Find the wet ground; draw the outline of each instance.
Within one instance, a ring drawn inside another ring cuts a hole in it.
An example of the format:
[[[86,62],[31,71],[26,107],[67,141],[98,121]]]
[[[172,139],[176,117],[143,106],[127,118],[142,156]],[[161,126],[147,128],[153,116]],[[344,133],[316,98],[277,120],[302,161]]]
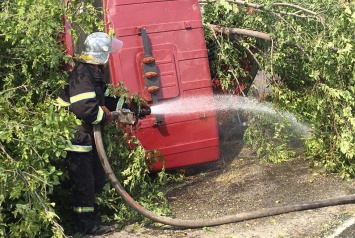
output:
[[[266,163],[256,159],[252,152],[244,144],[241,140],[234,140],[230,141],[224,140],[221,144],[221,159],[216,162],[187,168],[184,182],[172,185],[167,194],[171,208],[177,219],[200,219],[213,218],[256,210],[262,208],[280,206],[330,198],[355,193],[355,181],[343,181],[337,174],[325,174],[323,170],[319,168],[310,169],[307,163],[301,156],[288,162],[277,164]],[[334,233],[339,226],[351,218],[355,212],[355,205],[349,204],[296,212],[261,218],[235,223],[197,229],[179,229],[157,224],[144,227],[140,227],[135,223],[106,237],[112,238],[125,237],[162,237],[235,238],[276,238],[283,237],[287,238],[346,237],[355,237],[353,228],[349,227],[342,236],[334,236]]]

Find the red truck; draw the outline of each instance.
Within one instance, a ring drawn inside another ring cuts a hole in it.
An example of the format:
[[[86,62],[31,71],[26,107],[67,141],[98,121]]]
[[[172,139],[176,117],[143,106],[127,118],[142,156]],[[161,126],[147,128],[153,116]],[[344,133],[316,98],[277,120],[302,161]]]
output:
[[[151,105],[158,105],[167,101],[184,99],[194,96],[213,96],[212,85],[199,3],[195,0],[102,0],[106,32],[114,31],[116,37],[123,41],[124,46],[121,52],[110,56],[109,65],[112,85],[122,82],[132,93],[137,93]],[[214,110],[206,112],[197,112],[180,115],[169,114],[151,115],[140,121],[139,129],[135,131],[135,136],[139,139],[146,150],[157,150],[163,155],[166,169],[180,168],[218,160],[220,151],[216,116]],[[153,164],[153,170],[160,170],[162,166],[161,162]],[[147,58],[153,59],[149,64]],[[68,45],[69,38],[65,38]]]

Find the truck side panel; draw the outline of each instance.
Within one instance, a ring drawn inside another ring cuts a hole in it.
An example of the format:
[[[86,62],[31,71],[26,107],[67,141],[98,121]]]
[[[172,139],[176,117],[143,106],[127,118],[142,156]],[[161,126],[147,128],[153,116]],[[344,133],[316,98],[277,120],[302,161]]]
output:
[[[158,101],[162,103],[167,100],[173,100],[193,96],[208,95],[212,96],[212,87],[199,5],[197,0],[158,0],[154,1],[140,0],[104,0],[104,6],[106,10],[105,20],[107,24],[107,30],[113,29],[117,37],[124,42],[124,46],[120,54],[113,54],[110,59],[110,71],[113,85],[122,80],[126,87],[133,92],[137,93],[150,103],[152,103],[152,96],[147,90],[142,61],[144,57],[142,38],[140,34],[140,29],[145,27],[147,34],[152,56],[156,59],[159,81]],[[164,157],[166,168],[176,168],[218,160],[219,156],[219,147],[216,117],[214,111],[198,112],[186,115],[162,115],[163,122],[160,126],[155,126],[155,118],[152,114],[142,121],[136,135],[147,150],[158,149]],[[161,169],[161,164],[157,163],[153,169],[157,170]]]

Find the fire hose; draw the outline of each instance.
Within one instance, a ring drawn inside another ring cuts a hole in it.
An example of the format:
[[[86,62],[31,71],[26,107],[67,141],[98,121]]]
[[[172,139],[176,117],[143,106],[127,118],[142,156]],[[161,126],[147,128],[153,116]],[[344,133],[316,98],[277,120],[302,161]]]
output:
[[[116,177],[108,160],[102,139],[101,126],[99,125],[94,125],[94,138],[99,157],[104,170],[107,176],[118,195],[132,208],[141,215],[154,221],[167,225],[184,228],[197,228],[213,226],[244,221],[264,217],[283,214],[298,211],[321,208],[323,207],[347,204],[355,202],[355,194],[348,195],[322,200],[308,202],[304,203],[259,209],[259,210],[232,215],[229,215],[217,218],[194,220],[185,220],[166,217],[156,214],[144,208],[127,193]],[[120,112],[120,111],[112,116],[116,117],[120,121],[124,123],[128,123],[132,124],[134,120],[131,118],[131,114],[127,111]]]

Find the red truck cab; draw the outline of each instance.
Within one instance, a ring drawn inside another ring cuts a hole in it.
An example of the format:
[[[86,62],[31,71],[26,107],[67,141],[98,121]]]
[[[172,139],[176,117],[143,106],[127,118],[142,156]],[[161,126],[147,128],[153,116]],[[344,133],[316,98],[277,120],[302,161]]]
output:
[[[150,106],[160,104],[169,101],[201,96],[210,98],[206,103],[213,103],[213,95],[211,78],[199,4],[197,0],[103,0],[104,17],[106,32],[114,31],[115,36],[123,42],[124,46],[119,54],[111,54],[109,63],[111,82],[114,86],[119,82],[123,82],[127,89],[133,93],[138,94],[147,101]],[[179,168],[219,160],[219,142],[216,117],[214,110],[205,112],[197,111],[189,114],[172,114],[150,115],[140,121],[139,127],[134,134],[140,141],[146,150],[158,150],[164,158],[164,165],[166,169]],[[162,169],[162,163],[154,163],[152,170],[158,170]],[[154,62],[144,64],[146,58],[153,58]]]

